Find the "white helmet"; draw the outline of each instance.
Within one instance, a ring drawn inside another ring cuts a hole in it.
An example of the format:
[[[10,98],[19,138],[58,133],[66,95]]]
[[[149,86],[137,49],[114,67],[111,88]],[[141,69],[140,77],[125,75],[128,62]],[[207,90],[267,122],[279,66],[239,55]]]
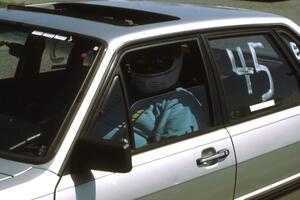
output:
[[[181,49],[174,54],[174,49],[166,49],[163,54],[156,52],[151,52],[157,55],[156,56],[139,55],[144,57],[144,59],[137,59],[134,63],[136,64],[131,65],[131,73],[132,81],[136,88],[141,92],[145,94],[153,94],[161,92],[173,86],[178,80],[181,70],[183,59],[183,53]]]

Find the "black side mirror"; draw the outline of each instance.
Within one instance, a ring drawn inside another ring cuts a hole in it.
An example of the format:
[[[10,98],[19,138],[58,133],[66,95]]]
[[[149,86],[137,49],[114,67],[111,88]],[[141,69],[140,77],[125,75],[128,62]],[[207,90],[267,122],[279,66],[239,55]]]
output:
[[[132,168],[131,151],[130,145],[126,143],[116,143],[115,141],[103,140],[97,140],[93,139],[81,138],[76,145],[73,154],[71,162],[71,172],[80,172],[88,170],[97,170],[113,172],[125,173],[131,171]]]

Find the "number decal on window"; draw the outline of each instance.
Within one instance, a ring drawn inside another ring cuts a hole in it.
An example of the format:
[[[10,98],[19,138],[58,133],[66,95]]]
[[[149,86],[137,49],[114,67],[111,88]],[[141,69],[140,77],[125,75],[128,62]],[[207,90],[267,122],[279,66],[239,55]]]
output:
[[[274,87],[273,80],[271,74],[269,70],[266,66],[259,64],[258,61],[256,53],[255,48],[264,48],[263,44],[259,42],[249,42],[248,45],[250,49],[253,61],[254,61],[254,65],[256,72],[261,73],[259,72],[264,72],[267,74],[269,81],[269,87],[270,87],[268,91],[262,95],[262,101],[266,101],[270,99],[274,94]]]
[[[251,95],[253,94],[252,86],[250,76],[252,74],[254,74],[254,69],[252,68],[247,67],[246,64],[242,51],[240,47],[237,47],[236,49],[238,53],[240,61],[241,61],[242,67],[237,67],[236,64],[234,56],[232,50],[226,49],[228,55],[230,59],[232,65],[232,69],[234,73],[240,76],[242,76],[244,75],[245,77],[248,90],[248,94]]]
[[[254,65],[254,68],[250,67],[246,67],[246,63],[241,47],[237,47],[236,50],[238,54],[242,67],[237,67],[235,59],[232,50],[228,49],[226,49],[228,55],[232,65],[232,69],[234,73],[240,76],[245,76],[247,86],[248,90],[248,94],[251,95],[253,94],[252,84],[251,82],[250,75],[254,74],[254,69],[257,73],[264,72],[266,73],[268,78],[269,84],[269,90],[265,93],[262,96],[262,101],[264,102],[270,99],[274,94],[274,86],[272,76],[267,66],[258,63],[258,61],[256,53],[255,48],[264,48],[263,44],[259,42],[248,42],[248,46],[250,50]]]
[[[299,60],[300,62],[300,51],[297,45],[295,44],[297,43],[291,42],[290,41],[290,46],[294,54],[298,61]]]

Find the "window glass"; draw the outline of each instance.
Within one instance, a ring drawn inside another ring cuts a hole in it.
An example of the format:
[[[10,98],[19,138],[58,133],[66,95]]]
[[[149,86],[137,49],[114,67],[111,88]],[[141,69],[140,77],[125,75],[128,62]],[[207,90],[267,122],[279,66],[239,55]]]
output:
[[[114,81],[103,108],[100,113],[99,113],[90,135],[88,136],[96,139],[111,140],[109,141],[119,142],[123,141],[127,138],[128,134],[127,115],[126,108],[119,79],[116,77]]]
[[[1,56],[0,67],[0,88],[1,92],[0,105],[0,153],[5,154],[10,153],[10,155],[15,154],[19,156],[44,157],[49,150],[58,134],[61,126],[65,119],[80,89],[85,78],[89,71],[90,67],[84,64],[87,52],[93,51],[97,55],[100,45],[93,40],[69,34],[60,34],[56,30],[45,32],[42,30],[37,30],[33,27],[27,26],[24,28],[21,26],[10,25],[2,23],[0,33],[0,52]],[[56,70],[57,68],[65,70]]]
[[[13,31],[9,32],[9,31],[2,30],[1,32],[0,30],[0,58],[1,56],[0,65],[0,79],[5,79],[12,78],[14,77],[16,72],[19,59],[19,57],[14,55],[17,52],[12,52],[12,46],[15,46],[14,50],[18,48],[18,46],[24,45],[25,42],[27,37],[27,34],[25,33]]]
[[[130,112],[136,148],[140,148],[153,143],[157,143],[179,137],[184,136],[203,131],[212,126],[207,78],[198,45],[196,41],[190,41],[143,48],[131,51],[125,54],[120,64],[124,75],[130,103]]]
[[[283,33],[279,34],[281,35],[284,41],[291,52],[294,57],[295,55],[296,60],[297,60],[299,64],[300,62],[300,47],[298,42],[294,40],[290,37],[287,35]]]
[[[43,53],[40,67],[39,72],[40,73],[52,72],[60,70],[66,70],[71,52],[74,44],[71,42],[59,41],[61,40],[46,39],[45,46]],[[89,68],[92,64],[96,56],[99,49],[99,46],[95,46],[92,48],[88,49],[85,51],[81,52],[80,57],[83,60],[82,65],[84,67]]]
[[[44,49],[42,57],[41,66],[39,71],[42,73],[60,70],[65,70],[67,65],[69,55],[73,47],[73,43],[67,43],[63,41],[50,39],[46,39],[45,49]]]
[[[255,36],[245,36],[211,40],[209,42],[213,55],[215,61],[217,65],[224,88],[225,96],[227,100],[227,104],[230,114],[232,120],[240,117],[249,115],[256,112],[276,106],[297,102],[300,96],[299,89],[299,81],[298,76],[293,68],[289,64],[277,49],[271,39],[268,35],[257,35]]]

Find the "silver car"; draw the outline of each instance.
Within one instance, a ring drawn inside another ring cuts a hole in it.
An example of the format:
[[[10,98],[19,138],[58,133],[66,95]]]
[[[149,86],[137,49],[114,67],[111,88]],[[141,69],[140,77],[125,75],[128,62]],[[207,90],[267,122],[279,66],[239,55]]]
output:
[[[24,6],[11,5],[0,10],[1,27],[0,32],[0,199],[24,199],[55,200],[82,199],[141,199],[145,200],[205,199],[220,200],[235,199],[299,199],[300,193],[300,27],[288,19],[271,14],[239,9],[141,1],[87,1],[78,3],[53,3]]]

